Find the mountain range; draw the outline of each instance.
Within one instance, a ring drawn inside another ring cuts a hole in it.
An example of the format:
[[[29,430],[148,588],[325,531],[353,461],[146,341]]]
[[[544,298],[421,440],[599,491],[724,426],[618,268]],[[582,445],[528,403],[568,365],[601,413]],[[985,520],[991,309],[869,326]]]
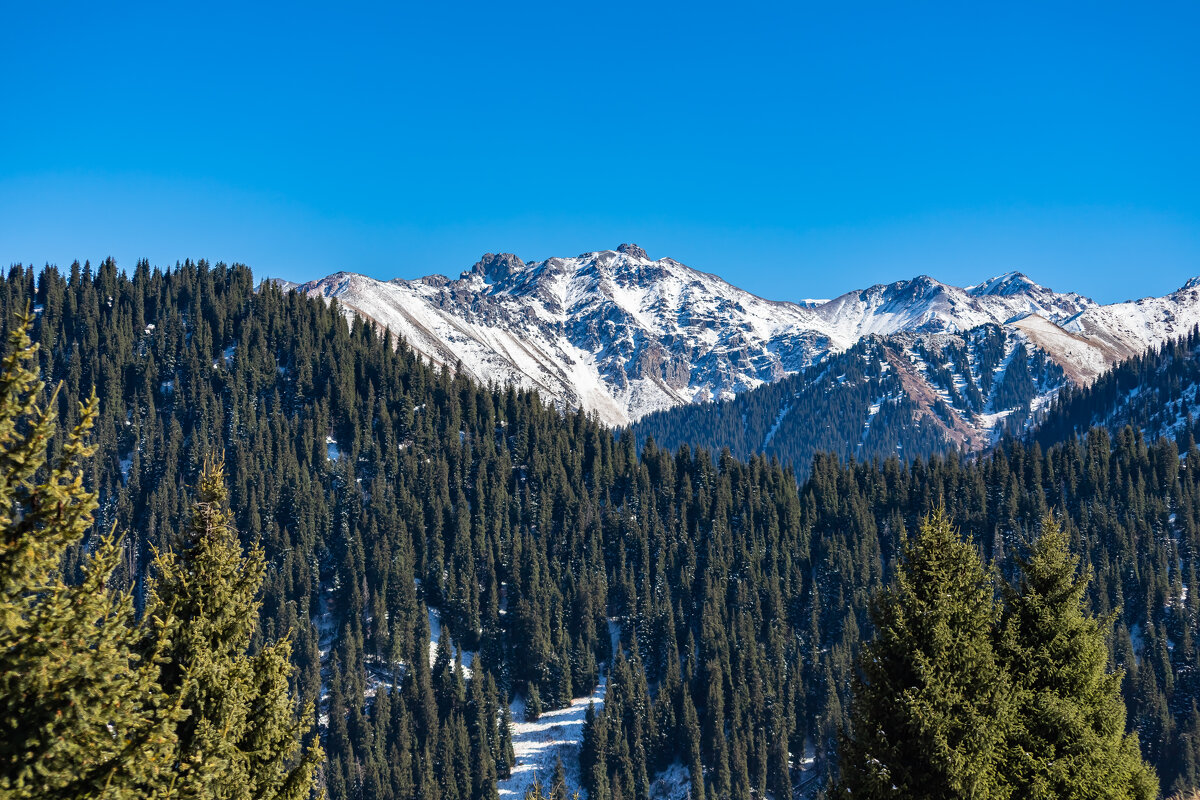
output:
[[[311,729],[325,751],[318,772],[329,800],[519,797],[550,775],[555,796],[810,798],[827,794],[858,713],[854,679],[875,629],[871,611],[932,508],[943,508],[996,580],[1015,580],[1048,511],[1061,520],[1088,586],[1082,602],[1107,640],[1091,656],[1124,674],[1107,689],[1125,703],[1104,713],[1114,735],[1135,732],[1142,759],[1157,769],[1161,796],[1200,788],[1200,663],[1196,553],[1200,552],[1199,332],[1196,328],[1081,385],[1015,322],[946,322],[947,308],[1019,306],[1031,288],[1016,275],[961,290],[915,281],[858,292],[836,305],[860,338],[842,350],[817,351],[799,371],[715,402],[692,402],[648,414],[618,433],[593,417],[555,410],[532,391],[493,390],[369,331],[336,299],[259,286],[246,266],[193,262],[121,271],[110,258],[98,266],[13,268],[0,278],[0,319],[20,320],[8,339],[58,394],[43,416],[70,430],[81,417],[74,399],[97,395],[92,453],[59,448],[97,494],[79,524],[90,530],[57,564],[67,577],[108,530],[129,531],[105,568],[111,603],[157,580],[157,548],[189,548],[172,563],[205,566],[192,554],[197,515],[217,513],[231,552],[195,598],[231,596],[247,609],[242,639],[290,642],[271,656],[278,681],[229,681],[213,690],[226,706],[273,708],[271,730]],[[1126,327],[1106,326],[1105,348],[1135,327],[1135,311],[1161,327],[1186,327],[1195,305],[1190,287],[1174,298],[1115,311],[1049,293],[1041,304],[1058,330],[1115,313]],[[1024,427],[1036,415],[1039,447],[1022,436],[969,459],[942,454],[986,429]],[[112,615],[114,641],[138,653],[160,621]],[[61,692],[30,693],[43,715],[7,714],[17,727],[56,716]],[[253,645],[218,648],[204,664],[261,663]],[[95,699],[102,740],[121,724],[101,680]],[[226,475],[189,491],[197,473],[223,451]],[[93,667],[90,633],[68,654]],[[180,708],[163,693],[139,708]],[[36,648],[30,674],[54,671]],[[67,785],[83,772],[64,760]],[[1078,333],[1089,348],[1100,334]]]
[[[882,344],[871,356],[898,381],[884,393],[903,394],[915,422],[928,418],[945,440],[968,450],[992,443],[1001,432],[1028,422],[1065,385],[1087,385],[1113,364],[1190,331],[1200,320],[1200,278],[1166,296],[1104,305],[1078,293],[1053,291],[1016,271],[962,288],[924,276],[853,290],[830,300],[770,301],[669,258],[652,259],[636,244],[623,244],[616,249],[526,263],[513,254],[487,254],[457,278],[435,275],[413,280],[384,281],[344,271],[297,287],[305,294],[337,300],[345,314],[358,314],[404,338],[418,353],[479,380],[535,389],[558,407],[587,409],[611,426],[626,426],[656,412],[707,401],[728,401],[756,388],[807,374],[812,383],[829,360],[868,339]],[[1039,373],[1026,376],[1033,390],[995,397],[1015,356],[1022,365],[1040,359]],[[858,422],[868,427],[878,409]],[[786,402],[774,410],[783,419]]]

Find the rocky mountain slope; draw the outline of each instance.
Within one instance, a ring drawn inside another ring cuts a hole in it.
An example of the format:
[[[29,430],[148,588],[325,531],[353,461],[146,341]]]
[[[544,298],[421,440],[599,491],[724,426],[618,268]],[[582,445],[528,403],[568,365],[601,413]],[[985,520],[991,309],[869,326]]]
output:
[[[1093,427],[1104,427],[1115,437],[1128,425],[1140,432],[1148,442],[1163,437],[1183,440],[1186,449],[1187,438],[1200,435],[1200,330],[1194,330],[1188,334],[1122,362],[1089,385],[1068,387],[1059,393],[1030,436],[1044,446],[1087,433]]]
[[[951,450],[976,451],[988,447],[1003,431],[1020,432],[1069,381],[1064,370],[1042,351],[1032,347],[1020,332],[990,323],[960,334],[869,336],[800,373],[718,403],[695,404],[647,414],[632,427],[642,444],[649,438],[668,451],[685,444],[718,451],[726,448],[743,460],[759,453],[779,459],[805,477],[814,454],[829,453],[862,461],[897,455],[909,460]]]
[[[338,299],[344,310],[374,320],[435,361],[462,369],[479,380],[533,387],[558,405],[590,409],[611,425],[626,425],[650,413],[701,401],[724,400],[802,372],[870,336],[908,336],[897,352],[938,351],[987,324],[1003,330],[1008,354],[1018,346],[1042,353],[1073,383],[1086,384],[1115,362],[1186,331],[1200,321],[1200,290],[1194,281],[1169,296],[1105,306],[1078,294],[1054,292],[1015,272],[968,287],[952,287],[926,276],[852,291],[828,301],[768,301],[666,257],[654,261],[636,244],[609,250],[527,263],[511,254],[489,254],[455,280],[437,275],[415,280],[382,281],[346,272],[299,286],[306,294]],[[991,380],[980,375],[966,381],[973,368],[969,355],[943,386],[915,361],[905,385],[919,407],[931,409],[939,398],[954,406],[954,392]],[[1000,408],[986,404],[969,410],[958,438],[981,442],[994,434]],[[1058,386],[1040,386],[1038,390],[1051,394]]]

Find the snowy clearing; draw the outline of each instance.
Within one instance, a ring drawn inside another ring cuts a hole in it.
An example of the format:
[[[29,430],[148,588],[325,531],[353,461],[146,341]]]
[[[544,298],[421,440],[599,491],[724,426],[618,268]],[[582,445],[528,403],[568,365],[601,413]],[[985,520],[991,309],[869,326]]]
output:
[[[540,780],[548,793],[550,781],[554,773],[556,760],[561,759],[566,776],[568,798],[578,791],[581,797],[585,794],[580,786],[579,759],[585,715],[589,703],[594,703],[597,713],[603,706],[606,688],[606,678],[602,677],[591,697],[575,698],[568,708],[544,712],[536,722],[525,722],[524,717],[524,701],[522,697],[516,698],[511,705],[513,747],[516,758],[511,777],[498,783],[500,797],[521,799],[535,780]]]

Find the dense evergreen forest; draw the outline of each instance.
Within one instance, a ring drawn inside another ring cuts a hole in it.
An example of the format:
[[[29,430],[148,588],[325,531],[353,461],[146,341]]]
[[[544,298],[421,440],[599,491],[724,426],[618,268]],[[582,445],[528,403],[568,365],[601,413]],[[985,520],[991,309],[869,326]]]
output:
[[[803,480],[816,453],[827,453],[864,462],[896,455],[908,461],[954,450],[972,450],[963,442],[969,426],[982,414],[1006,411],[1003,432],[1020,434],[1031,419],[1033,397],[1067,383],[1062,369],[1039,350],[1031,350],[1002,327],[990,323],[945,339],[938,347],[906,334],[866,337],[844,352],[836,353],[801,372],[719,402],[689,404],[649,414],[631,426],[640,445],[652,437],[662,448],[675,449],[683,444],[718,451],[727,448],[740,460],[762,453],[794,469]],[[932,389],[913,389],[923,381],[914,374],[919,368]]]
[[[1111,658],[1122,670],[1129,723],[1167,791],[1200,785],[1200,685],[1195,572],[1200,536],[1200,449],[1100,430],[1047,447],[1014,443],[976,462],[949,457],[845,463],[837,455],[814,455],[804,484],[772,458],[637,444],[580,413],[561,414],[529,392],[482,387],[424,363],[415,353],[332,304],[255,283],[248,268],[187,262],[164,272],[141,262],[127,274],[108,261],[98,267],[12,269],[0,288],[0,325],[32,302],[44,378],[65,383],[57,402],[66,426],[78,419],[77,401],[95,388],[100,400],[89,483],[99,491],[96,531],[129,530],[120,571],[124,583],[142,592],[156,547],[169,546],[186,526],[195,485],[207,455],[224,450],[235,527],[246,545],[261,544],[267,567],[256,649],[292,630],[298,700],[315,704],[326,755],[323,777],[330,798],[491,798],[512,764],[506,701],[518,694],[551,709],[590,692],[606,672],[607,700],[588,722],[580,767],[592,797],[644,797],[653,774],[677,761],[690,769],[693,796],[746,798],[765,791],[778,797],[829,785],[849,708],[854,656],[871,631],[869,600],[890,574],[906,535],[938,504],[1006,575],[1050,509],[1061,515],[1073,549],[1094,575],[1085,599],[1093,613],[1112,616]],[[436,610],[444,628],[431,665],[429,608]],[[609,622],[621,632],[613,652]]]
[[[1129,424],[1149,437],[1169,436],[1186,440],[1189,433],[1193,438],[1200,432],[1193,413],[1200,400],[1200,329],[1193,329],[1188,335],[1148,350],[1144,354],[1119,363],[1088,386],[1068,386],[1058,396],[1033,433],[1033,438],[1044,446],[1084,433],[1093,427],[1102,426],[1113,432]]]
[[[852,721],[839,755],[839,776],[834,796],[854,800],[906,800],[910,798],[989,798],[993,800],[1151,800],[1158,795],[1158,778],[1141,757],[1137,734],[1127,731],[1120,673],[1110,669],[1104,619],[1087,613],[1084,598],[1091,575],[1081,571],[1067,536],[1053,515],[1047,515],[1026,556],[1018,559],[1015,580],[1000,580],[984,563],[974,544],[960,534],[940,507],[923,519],[915,535],[904,543],[887,587],[877,595],[870,614],[876,633],[862,645],[853,682]]]

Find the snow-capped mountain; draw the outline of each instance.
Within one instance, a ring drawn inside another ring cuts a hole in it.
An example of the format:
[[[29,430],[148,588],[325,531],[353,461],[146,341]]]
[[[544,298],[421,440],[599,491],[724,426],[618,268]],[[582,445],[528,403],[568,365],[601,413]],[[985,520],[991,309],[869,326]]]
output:
[[[820,452],[860,460],[925,457],[953,450],[974,451],[986,448],[1004,431],[1020,433],[1069,381],[1064,370],[1043,352],[1030,347],[1022,333],[989,323],[962,333],[871,335],[800,373],[741,394],[729,401],[683,406],[647,415],[632,426],[640,443],[650,438],[670,452],[685,444],[716,452],[728,447],[735,457],[746,459],[760,452],[793,467],[800,476],[806,475],[813,457]]]
[[[1019,273],[1008,273],[972,287],[960,288],[947,285],[927,276],[849,292],[814,309],[836,338],[846,346],[869,334],[888,335],[902,331],[918,333],[956,333],[990,323],[1001,324],[1021,315],[1032,314],[1059,323],[1095,305],[1094,301],[1076,294],[1059,294],[1040,286]]]
[[[768,301],[739,289],[717,277],[687,267],[671,259],[650,260],[637,245],[623,245],[616,250],[527,263],[510,254],[488,254],[456,280],[435,276],[413,281],[380,281],[343,272],[303,286],[301,291],[338,299],[348,311],[356,312],[405,337],[410,346],[443,364],[459,365],[475,379],[533,387],[561,405],[591,409],[610,424],[625,424],[651,411],[686,403],[725,397],[795,372],[826,353],[852,342],[830,340],[814,311],[799,304]]]
[[[870,335],[910,334],[925,343],[993,323],[1045,353],[1076,382],[1088,382],[1112,363],[1200,323],[1200,289],[1191,284],[1164,298],[1103,306],[1079,294],[1054,292],[1015,272],[961,289],[925,276],[850,292],[828,301],[770,302],[667,257],[653,260],[637,245],[625,244],[615,249],[527,263],[512,254],[488,254],[456,279],[432,276],[416,280],[381,281],[347,272],[302,285],[300,291],[338,300],[347,313],[358,313],[406,339],[409,345],[437,362],[460,368],[478,380],[535,388],[560,406],[588,408],[613,425],[624,425],[654,411],[688,403],[727,398],[798,372]]]
[[[1116,437],[1127,425],[1138,430],[1149,443],[1161,438],[1174,439],[1200,436],[1200,354],[1200,332],[1194,330],[1179,338],[1125,361],[1102,375],[1090,385],[1072,387],[1060,393],[1049,410],[1038,423],[1034,438],[1045,446],[1083,433],[1094,427],[1105,427]]]

